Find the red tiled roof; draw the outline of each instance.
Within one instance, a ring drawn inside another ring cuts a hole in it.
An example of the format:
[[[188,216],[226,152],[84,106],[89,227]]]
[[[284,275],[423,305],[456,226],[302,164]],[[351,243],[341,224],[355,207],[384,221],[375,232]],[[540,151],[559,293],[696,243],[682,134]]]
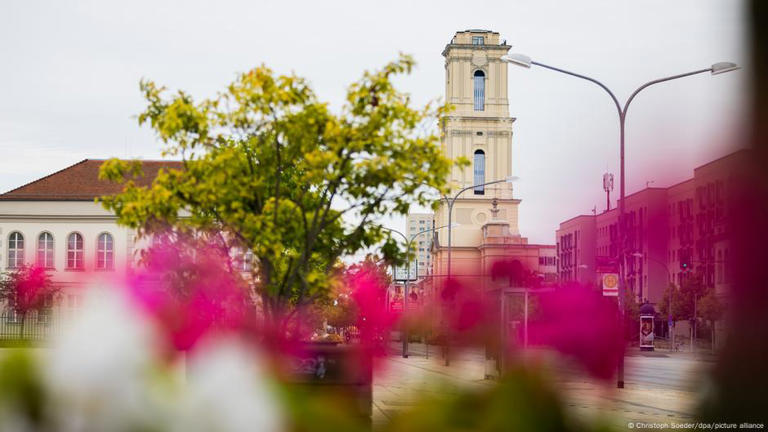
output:
[[[86,159],[71,166],[0,195],[0,200],[11,201],[91,201],[100,196],[116,194],[122,192],[123,185],[99,179],[99,168],[106,160]],[[137,185],[144,186],[151,184],[161,168],[181,168],[183,164],[179,161],[141,161],[144,175],[134,180]]]

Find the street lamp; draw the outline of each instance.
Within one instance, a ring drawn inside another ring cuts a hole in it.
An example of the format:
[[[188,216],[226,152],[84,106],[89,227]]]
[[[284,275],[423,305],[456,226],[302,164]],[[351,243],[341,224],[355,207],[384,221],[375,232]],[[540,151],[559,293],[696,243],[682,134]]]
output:
[[[471,189],[501,183],[511,183],[519,179],[517,176],[508,176],[504,179],[496,180],[484,183],[472,185],[464,188],[458,191],[451,200],[445,198],[448,203],[448,247],[447,274],[447,279],[451,279],[451,262],[452,240],[452,210],[456,200],[458,199],[461,194]]]
[[[528,56],[521,54],[510,54],[501,57],[502,61],[528,68],[534,65],[569,75],[589,81],[597,85],[607,92],[615,104],[619,116],[620,128],[620,187],[619,210],[620,270],[618,301],[623,324],[624,308],[624,273],[626,254],[626,244],[624,221],[625,223],[625,153],[624,149],[625,137],[625,123],[626,115],[629,105],[638,93],[649,86],[663,82],[708,72],[716,75],[740,69],[735,63],[725,62],[716,63],[708,68],[662,78],[650,81],[637,88],[630,96],[622,107],[615,95],[610,89],[596,79],[583,75],[534,61]],[[618,388],[624,388],[624,360],[622,355],[619,361],[617,384]]]
[[[408,287],[410,276],[410,249],[413,242],[419,235],[448,227],[450,229],[452,225],[445,225],[435,228],[431,228],[420,231],[412,235],[409,239],[406,235],[399,231],[391,228],[382,227],[382,229],[400,235],[405,240],[406,246],[406,277],[404,286],[403,305],[404,314],[407,310],[408,304]],[[402,358],[408,358],[408,335],[404,328],[402,339]],[[417,262],[417,278],[418,276],[418,260]]]
[[[670,337],[671,349],[673,349],[675,344],[673,328],[672,324],[673,318],[673,314],[672,310],[673,304],[673,296],[674,292],[673,288],[671,284],[673,284],[671,271],[670,271],[668,266],[662,261],[652,257],[643,254],[639,252],[634,252],[631,256],[642,259],[644,257],[649,260],[659,264],[664,268],[667,273],[668,279],[667,278],[668,284],[667,289],[669,290],[668,303],[668,325],[669,333]]]
[[[496,180],[488,182],[472,185],[464,188],[460,190],[454,195],[452,199],[444,198],[448,203],[448,243],[447,276],[446,280],[451,280],[452,237],[452,210],[456,200],[458,199],[461,194],[471,189],[477,188],[499,183],[511,183],[519,179],[517,176],[508,176],[504,179]],[[449,336],[445,334],[446,340],[445,365],[449,367],[450,363],[448,349],[449,342],[448,341]]]

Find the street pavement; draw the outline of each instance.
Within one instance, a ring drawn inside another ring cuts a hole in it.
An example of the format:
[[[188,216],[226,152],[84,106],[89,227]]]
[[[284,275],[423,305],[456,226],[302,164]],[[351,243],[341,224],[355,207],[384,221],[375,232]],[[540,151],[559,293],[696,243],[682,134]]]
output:
[[[536,361],[545,366],[550,373],[553,385],[559,392],[569,416],[576,421],[588,422],[601,421],[614,426],[616,430],[627,430],[629,423],[683,423],[693,419],[698,397],[704,388],[708,369],[713,365],[711,356],[662,352],[641,353],[630,348],[625,359],[625,389],[615,389],[615,381],[606,382],[591,378],[577,366],[559,357],[551,351],[531,350],[525,354],[526,361]],[[437,347],[429,346],[429,359],[422,344],[410,344],[408,358],[401,358],[398,344],[392,344],[392,352],[374,378],[373,397],[374,401],[373,420],[374,426],[385,422],[399,410],[406,409],[422,397],[467,389],[480,389],[494,385],[494,381],[485,379],[485,360],[482,350],[465,350],[452,359],[451,365],[446,367]]]

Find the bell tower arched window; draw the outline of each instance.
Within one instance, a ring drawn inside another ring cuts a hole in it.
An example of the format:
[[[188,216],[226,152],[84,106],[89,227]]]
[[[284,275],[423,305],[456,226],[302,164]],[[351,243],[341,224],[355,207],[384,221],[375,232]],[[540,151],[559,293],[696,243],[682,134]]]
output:
[[[474,72],[474,111],[484,111],[485,87],[485,76],[484,71],[478,70]]]
[[[474,153],[473,169],[474,171],[474,180],[473,185],[479,185],[485,182],[485,155],[483,150],[476,150]],[[484,195],[484,186],[478,186],[474,188],[474,195]]]

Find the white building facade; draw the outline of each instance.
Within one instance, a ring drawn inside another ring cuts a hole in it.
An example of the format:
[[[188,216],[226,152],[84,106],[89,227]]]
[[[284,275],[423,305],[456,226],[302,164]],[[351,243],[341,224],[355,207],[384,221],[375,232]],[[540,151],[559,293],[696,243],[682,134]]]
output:
[[[119,193],[123,186],[100,180],[97,175],[103,160],[87,160],[0,195],[0,273],[10,272],[28,264],[45,268],[54,284],[59,288],[62,296],[60,306],[73,309],[79,305],[86,284],[107,284],[112,280],[124,278],[137,258],[137,251],[145,247],[146,241],[138,241],[135,230],[118,225],[116,216],[94,200],[100,196]],[[151,161],[143,163],[145,176],[137,180],[137,184],[149,184],[161,168],[178,166],[177,162]]]

